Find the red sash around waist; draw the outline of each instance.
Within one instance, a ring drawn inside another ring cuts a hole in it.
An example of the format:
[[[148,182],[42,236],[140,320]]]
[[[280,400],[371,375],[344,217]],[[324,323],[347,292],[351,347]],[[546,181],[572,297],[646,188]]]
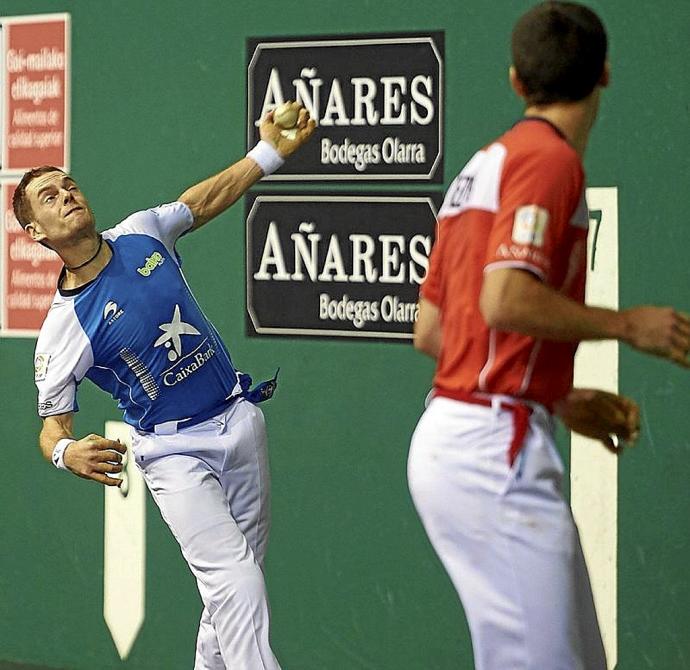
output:
[[[533,410],[529,405],[516,399],[512,400],[501,399],[500,408],[512,412],[514,433],[507,455],[510,467],[512,467],[524,443],[529,425],[529,418]],[[443,397],[467,403],[489,407],[493,406],[491,398],[480,395],[476,393],[463,391],[450,391],[438,389],[434,389],[434,396]]]

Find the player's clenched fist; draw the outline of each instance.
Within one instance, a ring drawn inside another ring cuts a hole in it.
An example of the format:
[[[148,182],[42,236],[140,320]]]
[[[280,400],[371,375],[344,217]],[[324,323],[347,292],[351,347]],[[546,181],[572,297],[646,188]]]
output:
[[[275,115],[279,110],[270,111],[262,121],[260,128],[261,139],[266,141],[274,146],[282,158],[286,158],[292,154],[310,138],[316,127],[316,121],[310,118],[309,112],[299,103],[288,101],[280,110],[282,118],[276,120]],[[290,124],[294,119],[294,125]]]
[[[69,470],[80,477],[94,480],[108,486],[120,486],[122,480],[110,477],[106,473],[114,474],[122,472],[122,456],[126,451],[126,446],[117,441],[110,440],[95,434],[91,434],[70,444],[64,452],[64,463]]]
[[[690,362],[687,357],[690,350],[690,319],[688,315],[669,307],[642,306],[629,309],[624,311],[627,324],[627,331],[624,338],[629,344],[639,350],[668,359],[684,367],[690,367]]]
[[[621,441],[633,445],[638,436],[640,418],[638,405],[629,398],[600,390],[590,389],[573,389],[567,396],[556,403],[555,408],[557,414],[568,428],[587,437],[600,441],[610,451],[617,454],[621,452]],[[614,443],[613,435],[619,440],[619,447]]]

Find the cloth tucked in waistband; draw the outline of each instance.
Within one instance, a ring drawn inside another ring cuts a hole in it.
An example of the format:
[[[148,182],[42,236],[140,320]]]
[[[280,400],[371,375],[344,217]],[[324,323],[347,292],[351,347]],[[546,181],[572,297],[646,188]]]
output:
[[[492,407],[497,406],[512,413],[513,421],[513,437],[507,453],[507,459],[510,467],[512,467],[523,446],[529,426],[529,419],[534,410],[533,405],[516,398],[501,396],[494,396],[490,394],[460,391],[448,391],[434,388],[433,395],[447,398],[470,404]]]
[[[270,399],[274,394],[278,384],[277,380],[280,368],[278,368],[273,378],[259,383],[252,388],[252,377],[245,373],[238,373],[238,381],[240,392],[230,396],[217,405],[195,416],[163,422],[156,424],[152,432],[158,435],[175,435],[179,430],[197,425],[214,417],[227,409],[240,398],[246,399],[254,405]]]

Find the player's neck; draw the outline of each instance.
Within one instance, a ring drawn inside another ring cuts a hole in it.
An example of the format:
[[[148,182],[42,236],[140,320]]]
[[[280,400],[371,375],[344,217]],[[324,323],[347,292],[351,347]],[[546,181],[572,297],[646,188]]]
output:
[[[589,97],[581,101],[569,103],[555,103],[547,105],[531,105],[525,111],[525,116],[535,116],[543,118],[550,122],[562,132],[566,139],[577,152],[582,159],[584,156],[592,127],[596,118],[598,107],[598,94]]]
[[[68,247],[59,250],[59,254],[65,265],[65,274],[61,287],[67,289],[77,288],[91,281],[100,273],[110,260],[112,253],[107,243],[94,231],[93,235],[81,239]]]

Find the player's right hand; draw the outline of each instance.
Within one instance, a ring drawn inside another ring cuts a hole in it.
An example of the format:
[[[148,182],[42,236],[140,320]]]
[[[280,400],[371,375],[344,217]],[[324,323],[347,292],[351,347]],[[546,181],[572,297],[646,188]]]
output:
[[[623,314],[626,319],[627,332],[624,337],[625,341],[638,350],[667,359],[685,368],[690,368],[688,357],[690,350],[690,317],[686,314],[669,307],[641,306],[625,310]]]
[[[274,122],[273,118],[274,112],[269,112],[262,120],[260,128],[260,138],[271,143],[282,157],[286,158],[293,154],[300,147],[309,140],[316,128],[316,121],[310,118],[309,112],[299,103],[288,101],[291,106],[298,111],[298,119],[295,129],[294,137],[288,137]]]
[[[556,402],[555,409],[557,415],[569,429],[592,439],[600,441],[608,450],[615,454],[620,454],[625,444],[632,447],[639,436],[640,424],[639,406],[627,397],[596,389],[580,389],[576,388],[571,390],[567,396]]]
[[[118,478],[110,477],[105,473],[115,474],[122,472],[122,455],[126,453],[126,446],[117,441],[110,440],[96,434],[92,434],[70,444],[65,451],[63,457],[65,465],[70,471],[80,477],[96,481],[108,486],[121,486],[122,480]]]

